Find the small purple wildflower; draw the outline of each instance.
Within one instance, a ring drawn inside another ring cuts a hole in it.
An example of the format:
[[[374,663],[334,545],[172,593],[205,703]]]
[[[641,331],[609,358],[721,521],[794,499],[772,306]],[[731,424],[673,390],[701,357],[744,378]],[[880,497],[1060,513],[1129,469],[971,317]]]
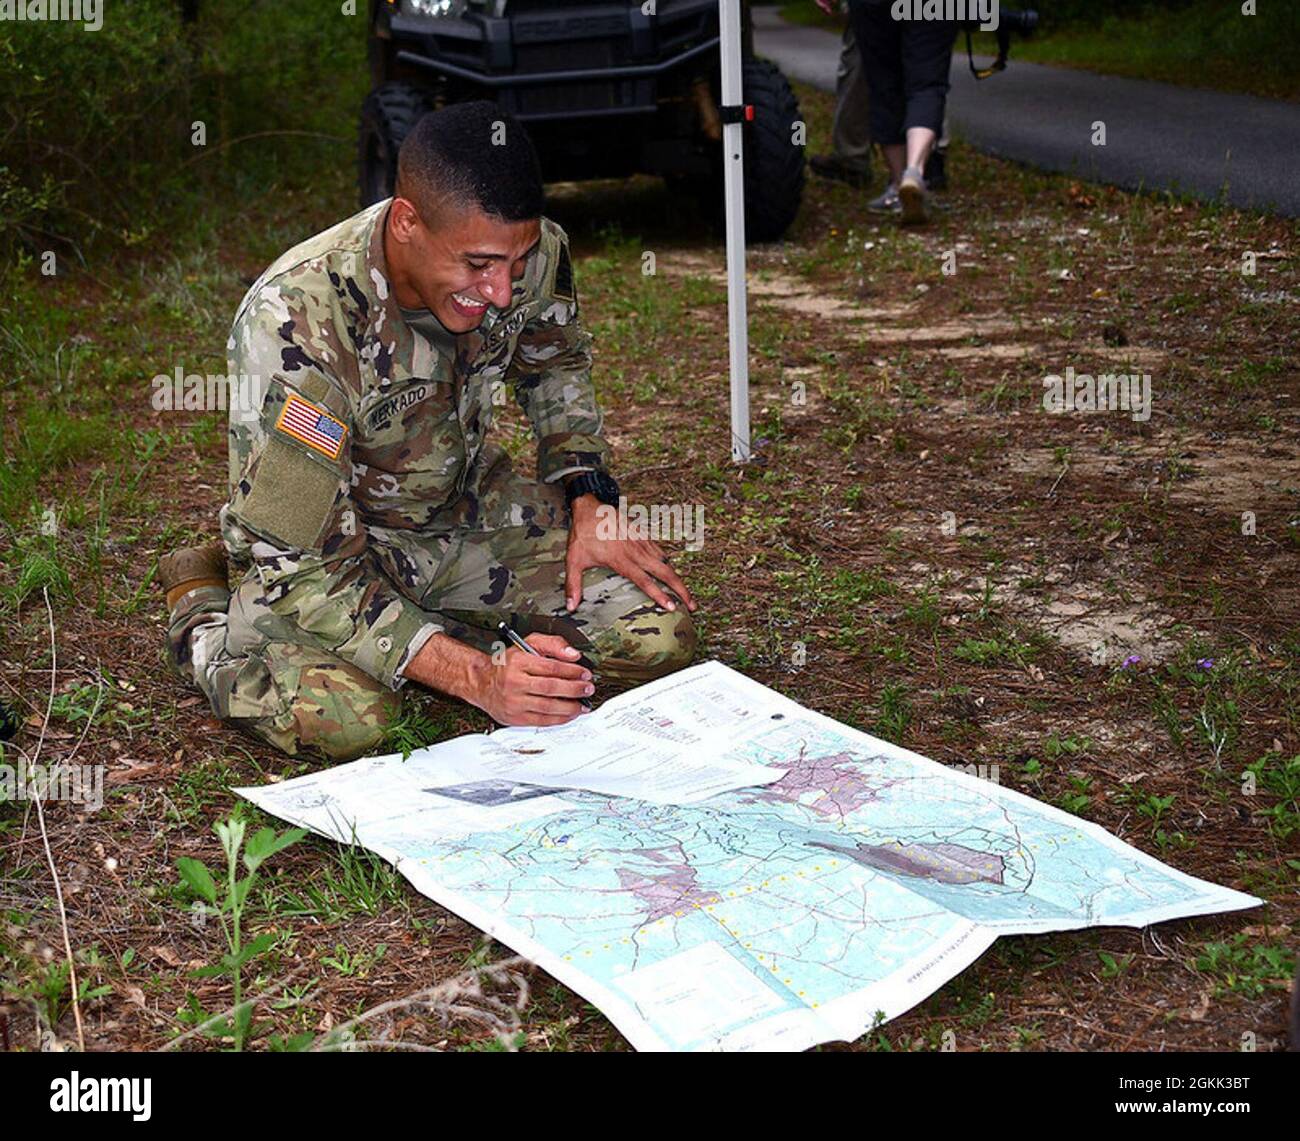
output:
[[[1202,669],[1209,670],[1213,668],[1214,664],[1214,659],[1210,658],[1205,658],[1197,661],[1197,666]]]
[[[1124,659],[1121,665],[1121,669],[1127,669],[1140,663],[1141,659],[1140,656],[1134,655],[1130,655]]]

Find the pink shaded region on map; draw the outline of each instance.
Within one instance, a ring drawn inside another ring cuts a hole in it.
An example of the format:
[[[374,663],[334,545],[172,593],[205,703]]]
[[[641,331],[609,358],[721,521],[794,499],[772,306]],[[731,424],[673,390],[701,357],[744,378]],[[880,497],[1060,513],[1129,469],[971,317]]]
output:
[[[649,922],[690,909],[720,902],[721,897],[715,892],[699,888],[696,870],[688,864],[679,846],[675,845],[660,849],[637,849],[635,853],[662,866],[662,873],[657,868],[654,873],[620,866],[617,871],[621,886],[635,895],[646,906]]]
[[[882,790],[881,784],[871,784],[859,769],[860,760],[849,753],[841,752],[812,758],[803,756],[772,762],[788,769],[786,775],[777,782],[752,791],[745,798],[747,803],[779,802],[796,803],[828,819],[842,819],[876,798]]]

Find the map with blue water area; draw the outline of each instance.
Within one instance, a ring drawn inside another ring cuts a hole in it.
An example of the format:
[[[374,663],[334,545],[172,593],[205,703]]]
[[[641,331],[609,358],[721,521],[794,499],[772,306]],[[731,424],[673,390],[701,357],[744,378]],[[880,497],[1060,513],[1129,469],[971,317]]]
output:
[[[400,818],[367,821],[356,837],[391,859],[416,887],[530,958],[594,1002],[640,1049],[798,1049],[832,1039],[851,1039],[919,1002],[980,955],[1001,934],[1042,932],[1096,925],[1138,926],[1175,917],[1254,906],[1254,898],[1178,873],[1093,825],[986,780],[945,767],[805,709],[714,662],[698,684],[723,686],[727,700],[751,703],[744,733],[710,738],[722,759],[785,770],[780,779],[689,804],[663,804],[580,791],[521,790],[487,799],[512,805],[510,823],[491,824],[492,807],[471,807],[488,826],[440,836],[409,797]],[[313,796],[333,784],[338,805],[347,805],[347,765],[313,777]],[[289,781],[250,798],[293,820]],[[464,781],[444,786],[465,810]],[[660,719],[682,714],[665,693]],[[444,799],[436,783],[420,791],[435,800]]]

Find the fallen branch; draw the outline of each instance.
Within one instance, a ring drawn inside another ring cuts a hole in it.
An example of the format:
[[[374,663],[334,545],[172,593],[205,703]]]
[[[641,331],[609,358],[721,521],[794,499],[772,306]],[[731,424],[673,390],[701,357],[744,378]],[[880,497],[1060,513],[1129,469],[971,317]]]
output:
[[[85,1039],[79,1001],[79,988],[74,957],[72,951],[65,907],[60,879],[50,846],[39,786],[38,781],[31,786],[46,858],[52,875],[63,938],[66,958],[69,965],[69,977],[73,1010],[77,1033],[79,1051],[85,1053]],[[49,622],[51,656],[50,689],[46,712],[34,755],[34,764],[39,759],[51,715],[55,693],[57,658],[54,619],[47,586],[41,586]]]

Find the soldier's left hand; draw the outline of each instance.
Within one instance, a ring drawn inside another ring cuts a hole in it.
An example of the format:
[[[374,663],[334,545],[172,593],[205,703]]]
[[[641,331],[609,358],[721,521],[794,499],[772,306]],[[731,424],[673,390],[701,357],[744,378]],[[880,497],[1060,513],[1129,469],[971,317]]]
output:
[[[669,611],[676,610],[676,604],[660,584],[670,588],[692,612],[697,609],[697,604],[659,546],[653,541],[641,539],[608,539],[597,536],[599,502],[592,496],[582,496],[574,500],[566,561],[566,607],[572,613],[581,601],[583,572],[590,567],[606,567],[634,583],[657,605]]]

